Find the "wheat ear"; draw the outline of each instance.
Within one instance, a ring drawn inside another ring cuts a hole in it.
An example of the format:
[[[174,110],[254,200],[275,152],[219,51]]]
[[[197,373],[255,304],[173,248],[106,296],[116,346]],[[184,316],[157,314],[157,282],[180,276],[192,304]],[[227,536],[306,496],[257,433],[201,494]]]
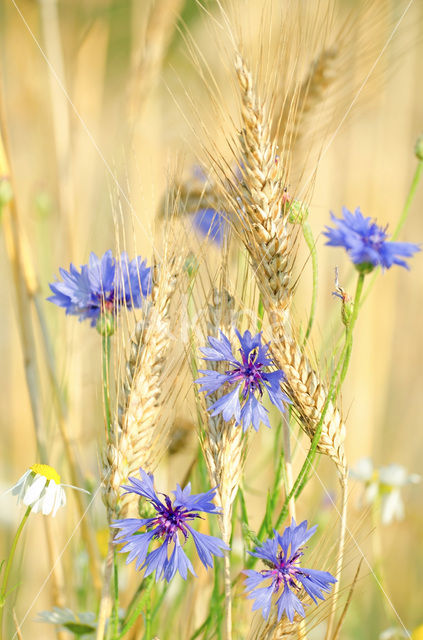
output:
[[[255,94],[251,75],[242,57],[237,56],[236,67],[241,92],[243,129],[241,136],[241,147],[245,187],[242,192],[243,216],[250,223],[242,237],[251,256],[258,284],[263,296],[263,303],[269,318],[273,335],[272,350],[276,365],[284,371],[287,379],[287,390],[299,416],[301,425],[309,437],[313,437],[325,406],[327,407],[323,421],[321,437],[319,443],[319,451],[331,457],[344,478],[346,471],[346,463],[343,443],[345,438],[345,427],[339,412],[331,402],[327,403],[327,390],[289,329],[287,315],[292,289],[290,281],[293,231],[290,227],[284,203],[284,193],[281,170],[275,163],[274,157],[276,146],[270,139],[266,113]]]
[[[125,472],[129,475],[137,472],[140,466],[148,472],[153,471],[167,446],[168,439],[169,417],[163,410],[165,395],[168,391],[176,370],[171,371],[168,364],[170,348],[172,343],[172,332],[176,327],[176,318],[171,304],[176,292],[182,268],[183,258],[174,253],[157,265],[153,266],[151,300],[146,309],[143,321],[137,324],[131,343],[129,355],[126,366],[126,377],[124,385],[124,399],[119,409],[119,424],[121,432],[127,440],[126,465]],[[122,507],[125,512],[129,507],[129,496],[125,496]]]
[[[295,620],[291,623],[285,616],[278,622],[274,617],[269,620],[264,620],[262,616],[257,613],[252,623],[247,640],[299,640],[299,623]]]

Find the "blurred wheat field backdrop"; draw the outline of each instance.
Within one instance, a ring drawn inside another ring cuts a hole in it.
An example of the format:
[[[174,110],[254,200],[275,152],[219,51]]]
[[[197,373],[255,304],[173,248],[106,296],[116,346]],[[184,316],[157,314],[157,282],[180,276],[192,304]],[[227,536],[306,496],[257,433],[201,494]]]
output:
[[[141,310],[123,309],[112,344],[111,395],[117,422],[117,402],[139,403],[140,421],[152,410],[143,386],[138,397],[122,391],[129,342],[136,320],[158,327],[158,335],[148,334],[159,353],[157,361],[141,360],[160,382],[160,410],[150,419],[159,434],[145,448],[160,461],[151,468],[164,492],[191,479],[195,491],[205,491],[206,462],[199,462],[198,423],[210,414],[192,390],[192,346],[204,348],[216,302],[221,323],[234,316],[255,334],[260,290],[254,283],[254,257],[234,219],[233,246],[224,250],[194,231],[190,189],[201,166],[212,182],[210,192],[203,191],[207,206],[228,207],[241,192],[224,199],[225,179],[235,184],[237,162],[244,172],[237,141],[243,126],[235,65],[238,46],[261,98],[274,116],[268,127],[278,146],[288,193],[306,204],[319,262],[317,314],[305,352],[327,381],[334,368],[333,348],[341,342],[340,301],[332,296],[337,265],[341,285],[353,296],[355,271],[345,251],[325,246],[324,227],[347,206],[394,230],[403,209],[417,164],[413,146],[423,130],[423,5],[421,1],[295,0],[138,0],[0,0],[1,128],[0,181],[11,183],[14,197],[2,209],[0,322],[1,384],[0,560],[7,558],[23,509],[7,491],[39,459],[33,421],[36,417],[49,462],[67,484],[77,484],[92,493],[83,503],[90,510],[84,519],[97,561],[90,563],[75,492],[67,491],[68,505],[54,517],[31,514],[15,557],[5,612],[5,638],[45,639],[79,637],[35,619],[38,613],[58,606],[97,614],[103,567],[108,551],[109,528],[101,489],[106,446],[101,339],[96,330],[45,301],[60,267],[87,264],[90,252],[139,255],[157,267],[154,283],[162,308],[146,320]],[[423,259],[416,253],[409,272],[399,268],[381,272],[359,313],[349,369],[339,402],[347,428],[345,446],[349,467],[369,456],[377,467],[398,463],[414,474],[422,473]],[[420,638],[423,621],[423,484],[404,487],[405,519],[383,526],[370,506],[359,508],[363,485],[351,479],[348,488],[348,525],[337,615],[341,614],[360,559],[365,557],[339,637],[348,640]],[[336,468],[329,456],[318,454],[312,478],[296,503],[297,520],[319,525],[318,543],[310,543],[307,558],[335,573],[341,497]],[[174,579],[160,601],[147,637],[142,615],[128,634],[109,638],[193,638],[207,615],[214,577],[196,562],[196,574],[183,593]],[[247,497],[250,530],[257,532],[263,519],[275,454],[282,443],[264,426],[230,445],[244,465],[242,478],[231,478]],[[332,599],[313,609],[313,624],[291,631],[250,631],[259,620],[237,579],[232,590],[233,638],[323,638]],[[308,246],[298,239],[292,253],[294,290],[290,312],[299,335],[304,336],[312,291],[312,263]],[[420,182],[398,240],[423,243],[423,186]],[[121,608],[126,609],[141,579],[133,564],[126,565],[120,563]],[[232,580],[238,577],[246,547],[240,534],[240,493],[234,504],[232,547],[237,569],[232,568]],[[311,439],[296,426],[292,438],[294,479],[300,470]],[[330,58],[315,94],[303,80],[323,49]],[[223,628],[209,629],[197,638],[228,638]],[[75,458],[76,477],[71,478],[66,446]],[[273,328],[264,318],[263,326],[266,342]],[[279,509],[289,492],[281,482]],[[195,264],[192,283],[186,256]],[[232,293],[226,308],[222,301],[227,288]],[[51,342],[47,348],[40,317]],[[189,324],[193,313],[198,324],[194,331]],[[221,535],[217,520],[210,533]],[[36,388],[36,405],[27,387]],[[304,129],[293,127],[301,116]]]

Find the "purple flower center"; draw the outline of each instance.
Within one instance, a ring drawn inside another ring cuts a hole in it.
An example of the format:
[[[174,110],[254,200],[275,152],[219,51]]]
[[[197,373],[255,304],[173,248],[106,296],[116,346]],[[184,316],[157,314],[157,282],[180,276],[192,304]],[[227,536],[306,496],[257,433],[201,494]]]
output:
[[[248,359],[242,349],[240,349],[242,360],[242,364],[235,368],[226,372],[226,375],[230,376],[230,382],[233,383],[239,381],[244,381],[244,387],[242,391],[243,398],[245,399],[250,391],[253,395],[257,389],[262,397],[263,393],[262,386],[262,379],[263,381],[261,370],[264,365],[256,360],[258,353],[255,349],[250,355]]]
[[[154,528],[159,529],[155,535],[156,538],[165,538],[169,543],[171,540],[175,541],[179,532],[183,535],[185,540],[189,537],[190,533],[185,524],[189,520],[193,520],[202,516],[189,511],[183,506],[173,507],[169,497],[164,495],[166,506],[162,505],[159,508],[159,503],[153,505],[158,512],[158,516],[152,520],[148,527],[149,529]]]
[[[369,245],[373,248],[379,251],[385,242],[387,238],[386,229],[388,228],[383,229],[379,227],[375,224],[372,224],[368,236],[363,235],[362,240],[364,244]]]
[[[280,551],[277,556],[277,561],[273,569],[264,570],[260,573],[266,578],[271,578],[274,586],[274,592],[277,593],[282,585],[299,590],[300,588],[296,580],[296,575],[303,572],[296,564],[301,556],[304,556],[300,548],[293,556],[287,559],[286,558],[283,551]]]

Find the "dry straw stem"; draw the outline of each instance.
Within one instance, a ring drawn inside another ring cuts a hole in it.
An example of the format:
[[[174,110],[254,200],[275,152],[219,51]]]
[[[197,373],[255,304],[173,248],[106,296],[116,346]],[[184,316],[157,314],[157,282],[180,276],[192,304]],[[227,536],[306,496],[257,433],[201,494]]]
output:
[[[280,167],[275,165],[275,143],[271,141],[267,124],[268,117],[255,92],[251,75],[242,57],[237,55],[236,68],[241,93],[243,130],[241,136],[241,158],[243,165],[244,188],[242,192],[242,210],[239,216],[246,219],[245,232],[242,237],[252,259],[252,264],[272,329],[272,352],[276,365],[284,371],[287,379],[287,389],[303,428],[309,437],[313,438],[327,400],[327,389],[290,330],[287,317],[292,292],[290,280],[293,230],[288,221],[283,199],[284,191]],[[329,402],[324,419],[319,445],[319,451],[331,457],[337,466],[342,477],[346,475],[346,462],[344,449],[345,427],[340,414],[333,403]],[[231,207],[235,209],[235,203],[232,198]]]
[[[164,57],[173,34],[177,19],[184,4],[184,0],[155,0],[150,10],[144,38],[140,47],[135,53],[132,76],[128,89],[129,122],[134,122],[152,89],[160,71]]]

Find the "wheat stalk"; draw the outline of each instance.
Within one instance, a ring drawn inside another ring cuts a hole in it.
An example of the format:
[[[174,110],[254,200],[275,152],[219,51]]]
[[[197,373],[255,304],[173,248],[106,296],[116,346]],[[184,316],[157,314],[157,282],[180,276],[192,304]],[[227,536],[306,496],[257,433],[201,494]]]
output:
[[[217,487],[217,502],[222,511],[219,517],[219,524],[224,542],[229,545],[232,525],[232,510],[241,477],[245,452],[243,435],[241,427],[236,425],[234,421],[226,422],[221,415],[211,416],[206,410],[222,395],[223,391],[218,391],[205,397],[201,395],[202,401],[204,430],[200,435],[201,442],[212,485]],[[221,287],[220,291],[213,287],[211,301],[208,306],[207,334],[217,338],[219,329],[228,336],[233,335],[234,300],[225,288]],[[231,597],[230,551],[225,551],[224,559],[225,569],[225,621],[226,639],[230,640],[232,636]],[[207,362],[208,366],[220,371],[225,371],[224,363],[215,363]]]

